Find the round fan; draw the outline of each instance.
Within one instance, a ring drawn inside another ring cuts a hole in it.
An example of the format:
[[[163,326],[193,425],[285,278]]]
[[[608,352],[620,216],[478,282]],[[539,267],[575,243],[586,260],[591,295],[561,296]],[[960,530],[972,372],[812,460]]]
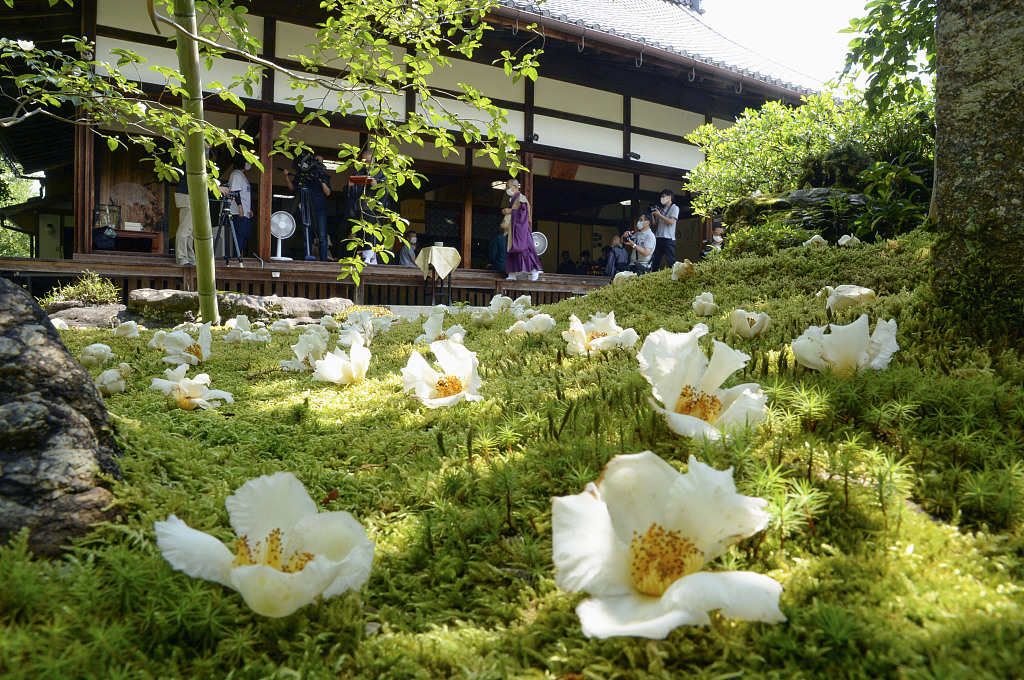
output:
[[[544,234],[535,230],[532,234],[533,241],[537,254],[540,255],[546,251],[548,246],[548,240]]]
[[[286,211],[277,211],[272,214],[270,220],[270,230],[272,235],[277,238],[277,255],[270,258],[273,260],[290,260],[293,258],[282,257],[281,252],[283,240],[290,237],[295,233],[296,227],[296,222],[294,216],[290,213]]]

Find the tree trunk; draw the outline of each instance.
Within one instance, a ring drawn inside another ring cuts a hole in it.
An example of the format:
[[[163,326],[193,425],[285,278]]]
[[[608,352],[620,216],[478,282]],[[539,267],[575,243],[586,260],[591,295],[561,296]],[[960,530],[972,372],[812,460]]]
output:
[[[942,304],[962,315],[965,325],[990,338],[1008,334],[1019,339],[1024,328],[1024,156],[1021,149],[1024,138],[1024,59],[1024,15],[1019,0],[938,0],[936,38],[937,63],[936,98],[937,137],[936,150],[936,193],[938,224],[942,235],[935,248],[935,290]]]
[[[193,221],[197,284],[202,322],[220,323],[216,292],[216,283],[212,225],[207,184],[205,141],[202,132],[194,131],[187,135],[185,159],[188,188]],[[187,96],[183,96],[183,110],[197,121],[204,121],[204,112],[197,43],[178,31],[176,50]],[[197,32],[194,0],[174,0],[174,17],[176,22],[195,36]]]

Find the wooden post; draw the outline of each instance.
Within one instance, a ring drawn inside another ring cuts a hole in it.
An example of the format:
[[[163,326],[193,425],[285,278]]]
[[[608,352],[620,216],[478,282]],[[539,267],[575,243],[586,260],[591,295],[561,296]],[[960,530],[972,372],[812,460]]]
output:
[[[94,136],[90,125],[75,125],[74,196],[74,217],[75,221],[74,240],[74,253],[92,253],[92,226],[95,203],[95,187]]]
[[[523,164],[527,170],[523,175],[520,183],[521,193],[525,196],[531,207],[530,215],[536,220],[534,200],[533,161],[533,153],[525,153],[523,156]],[[535,228],[531,223],[531,230]]]
[[[471,267],[472,243],[473,199],[473,180],[471,176],[466,176],[463,181],[462,249],[462,266],[467,269]]]
[[[260,117],[259,140],[259,157],[264,169],[259,182],[259,192],[257,242],[257,255],[266,262],[271,256],[271,244],[270,221],[272,206],[273,182],[273,158],[270,154],[273,148],[273,130],[274,120],[272,114],[264,113]]]

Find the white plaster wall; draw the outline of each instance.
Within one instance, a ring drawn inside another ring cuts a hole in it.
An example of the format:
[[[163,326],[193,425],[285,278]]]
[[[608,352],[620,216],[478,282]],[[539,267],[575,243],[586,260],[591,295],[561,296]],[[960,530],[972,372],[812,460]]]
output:
[[[621,172],[611,170],[581,165],[577,171],[575,179],[579,181],[594,183],[623,188],[631,188],[633,184],[633,174]]]
[[[133,51],[147,61],[137,66],[138,71],[133,68],[121,67],[120,72],[126,77],[143,82],[162,85],[167,81],[161,73],[150,70],[150,66],[159,65],[177,70],[178,66],[177,56],[173,49],[153,46],[100,36],[97,40],[97,59],[116,66],[119,57],[110,51],[115,48]],[[219,81],[226,86],[230,84],[235,76],[240,76],[247,71],[247,63],[229,59],[215,59],[211,70],[206,70],[204,61],[200,60],[201,77],[204,83]],[[107,75],[107,70],[98,66],[97,73],[101,75]],[[247,96],[240,88],[236,88],[235,92],[241,97]],[[255,86],[257,93],[260,86],[258,80]],[[205,86],[203,90],[210,91]]]
[[[443,88],[459,93],[463,90],[457,84],[461,82],[480,90],[487,97],[521,103],[525,102],[525,78],[515,83],[504,72],[501,68],[452,58],[450,67],[435,67],[435,71],[426,78],[430,86]]]
[[[686,135],[705,123],[705,115],[635,98],[631,102],[631,124],[635,126],[679,135]]]
[[[107,26],[155,35],[153,27],[148,14],[147,3],[139,0],[97,0],[97,23],[102,26]],[[249,33],[258,40],[262,41],[264,26],[264,18],[247,13],[246,18]],[[235,46],[227,36],[217,36],[217,43],[229,46]],[[172,33],[172,29],[165,24],[160,23],[161,35],[168,35]],[[197,14],[197,20],[199,24],[214,23],[205,21],[202,14]],[[168,15],[165,6],[157,6],[157,11],[166,16]]]
[[[535,116],[534,129],[539,138],[538,144],[620,158],[622,154],[622,131],[583,124],[544,116]]]
[[[535,106],[588,116],[611,122],[622,123],[623,96],[617,94],[551,79],[538,78],[535,84],[534,102]]]
[[[432,104],[437,112],[441,114],[441,107],[459,120],[472,122],[483,131],[487,122],[490,120],[488,116],[467,103],[456,100],[442,98],[435,100]],[[518,111],[507,111],[507,122],[501,126],[504,131],[513,133],[517,139],[522,140],[524,133],[525,118],[523,113]],[[428,115],[421,101],[417,105],[417,111],[423,115]],[[453,130],[455,125],[447,124],[443,126]]]
[[[704,154],[699,147],[655,138],[641,135],[631,135],[630,150],[640,154],[642,162],[650,163],[683,169],[691,169],[704,160]]]
[[[727,129],[731,127],[735,124],[734,121],[716,118],[712,118],[712,125],[716,128],[722,130]]]

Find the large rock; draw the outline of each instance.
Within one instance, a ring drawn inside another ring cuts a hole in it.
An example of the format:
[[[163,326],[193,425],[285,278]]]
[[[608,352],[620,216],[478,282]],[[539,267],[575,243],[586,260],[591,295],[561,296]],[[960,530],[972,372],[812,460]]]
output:
[[[94,522],[111,519],[114,513],[103,509],[113,501],[113,494],[96,479],[99,470],[119,480],[116,446],[108,427],[108,411],[89,373],[67,351],[45,313],[27,292],[5,279],[0,279],[0,472],[0,543],[5,543],[12,534],[27,526],[30,532],[29,546],[36,554],[54,556],[68,539],[85,533]]]
[[[867,204],[867,197],[863,194],[848,194],[841,190],[824,187],[801,189],[790,192],[785,198],[792,206],[804,208],[812,207],[817,208],[826,208],[831,206],[831,202],[835,199],[856,207],[861,207]]]
[[[236,293],[218,294],[218,306],[221,317],[225,319],[244,314],[251,318],[282,318],[305,317],[317,318],[342,312],[354,303],[345,298],[333,298],[314,300],[295,297],[261,296]],[[187,312],[197,316],[199,312],[198,292],[173,290],[137,289],[129,294],[128,309],[143,316],[176,323],[183,320]]]

